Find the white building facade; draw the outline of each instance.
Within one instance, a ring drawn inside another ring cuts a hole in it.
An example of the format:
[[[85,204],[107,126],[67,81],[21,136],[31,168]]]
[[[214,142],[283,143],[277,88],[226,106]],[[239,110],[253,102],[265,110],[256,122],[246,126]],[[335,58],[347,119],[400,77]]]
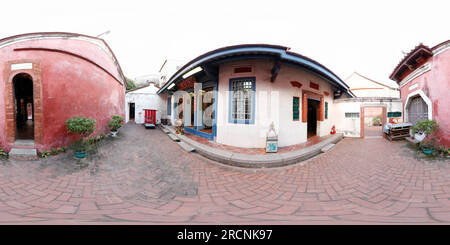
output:
[[[350,87],[350,91],[357,97],[371,97],[396,98],[400,98],[400,93],[399,86],[395,84],[385,84],[388,82],[379,82],[362,75],[357,72],[353,72],[349,77],[344,80],[346,84]]]
[[[168,81],[157,93],[168,95],[168,114],[173,124],[177,118],[183,119],[185,132],[209,139],[218,143],[232,146],[250,148],[264,148],[266,144],[266,137],[272,123],[278,136],[278,143],[280,147],[304,143],[311,137],[329,135],[336,122],[334,110],[334,101],[339,98],[349,98],[354,97],[349,88],[342,80],[324,66],[313,60],[298,54],[289,51],[286,47],[271,45],[238,45],[223,48],[204,54],[189,62],[171,77]],[[207,115],[212,115],[210,126],[205,118]],[[211,99],[203,100],[208,93]]]
[[[132,90],[126,92],[125,99],[126,123],[133,121],[137,124],[143,124],[145,121],[145,110],[156,110],[156,124],[161,123],[161,115],[165,115],[168,113],[166,111],[165,96],[156,95],[159,89],[154,82],[149,84],[143,87]]]

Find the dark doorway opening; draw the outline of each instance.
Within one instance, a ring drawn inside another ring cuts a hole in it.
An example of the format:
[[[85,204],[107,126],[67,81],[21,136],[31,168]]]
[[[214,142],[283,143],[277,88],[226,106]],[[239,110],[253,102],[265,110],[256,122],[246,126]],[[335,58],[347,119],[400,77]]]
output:
[[[317,135],[317,126],[318,114],[317,116],[319,105],[320,105],[320,101],[313,99],[308,98],[307,103],[308,103],[307,108],[307,138],[309,138]]]
[[[129,103],[129,120],[133,120],[134,122],[135,118],[135,103]]]
[[[33,89],[33,81],[31,76],[25,73],[21,73],[14,76],[13,80],[14,94],[15,108],[16,130],[16,139],[34,139],[34,112]]]

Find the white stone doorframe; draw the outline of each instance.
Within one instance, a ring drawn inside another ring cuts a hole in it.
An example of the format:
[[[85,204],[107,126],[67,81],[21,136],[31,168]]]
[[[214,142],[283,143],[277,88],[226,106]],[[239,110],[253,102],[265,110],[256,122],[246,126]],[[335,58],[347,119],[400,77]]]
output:
[[[412,98],[418,95],[424,100],[427,105],[428,113],[428,119],[431,120],[432,120],[432,104],[431,100],[425,95],[425,93],[420,89],[408,94],[407,98],[405,102],[404,109],[404,122],[408,122],[408,112],[407,108],[408,108]]]

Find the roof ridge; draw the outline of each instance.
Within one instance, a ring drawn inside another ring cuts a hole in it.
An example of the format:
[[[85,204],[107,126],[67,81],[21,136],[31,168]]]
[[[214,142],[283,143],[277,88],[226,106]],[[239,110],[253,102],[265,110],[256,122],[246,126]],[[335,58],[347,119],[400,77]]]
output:
[[[355,73],[360,76],[370,81],[383,86],[393,89],[394,89],[396,88],[387,85],[381,82],[376,81],[365,76],[355,71],[354,73]]]

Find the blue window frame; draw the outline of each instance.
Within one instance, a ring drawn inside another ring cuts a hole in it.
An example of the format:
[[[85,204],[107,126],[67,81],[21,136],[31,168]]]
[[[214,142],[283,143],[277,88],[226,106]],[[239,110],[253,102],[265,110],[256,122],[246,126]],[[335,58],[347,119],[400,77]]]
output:
[[[230,95],[229,96],[229,122],[232,123],[250,124],[254,124],[255,118],[255,77],[245,77],[241,78],[236,78],[230,79],[229,86]]]

